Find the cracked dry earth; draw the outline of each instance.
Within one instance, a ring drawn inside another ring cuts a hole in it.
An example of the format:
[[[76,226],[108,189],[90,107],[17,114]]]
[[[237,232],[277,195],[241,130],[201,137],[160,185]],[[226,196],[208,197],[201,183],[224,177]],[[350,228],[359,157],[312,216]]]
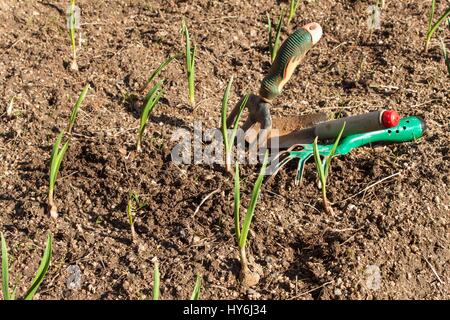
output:
[[[366,8],[374,1],[303,1],[291,25],[282,28],[282,40],[304,23],[315,21],[323,25],[324,36],[298,68],[271,112],[276,115],[307,114],[322,110],[336,116],[355,114],[386,108],[394,108],[403,116],[416,115],[425,118],[429,130],[423,138],[413,142],[360,148],[333,161],[328,190],[336,215],[328,217],[322,210],[313,161],[307,164],[302,187],[294,186],[295,164],[286,167],[273,181],[264,184],[251,229],[248,251],[260,273],[260,283],[249,290],[240,290],[239,264],[233,229],[233,180],[219,165],[176,165],[171,161],[172,133],[181,127],[192,131],[194,121],[201,121],[206,129],[219,126],[221,99],[228,79],[235,78],[230,101],[233,105],[245,92],[256,92],[270,65],[267,42],[266,14],[276,17],[287,2],[263,1],[152,1],[76,1],[81,10],[81,28],[78,33],[82,43],[78,53],[79,73],[70,72],[71,52],[65,19],[66,1],[0,1],[0,227],[9,245],[11,282],[17,285],[17,295],[23,294],[35,274],[49,229],[54,235],[53,263],[35,299],[140,299],[151,296],[154,257],[161,263],[161,299],[189,299],[198,272],[203,275],[202,299],[449,299],[449,137],[450,82],[439,46],[439,37],[449,46],[450,29],[440,26],[427,53],[423,49],[429,7],[425,0],[387,1],[382,13],[381,29],[368,36]],[[172,62],[159,77],[165,79],[164,96],[151,115],[141,154],[136,153],[134,147],[143,93],[139,90],[153,70],[167,57],[183,50],[179,27],[184,16],[198,50],[196,70],[196,108],[189,107],[183,59]],[[71,107],[86,83],[92,87],[81,109],[69,149],[61,167],[55,194],[60,216],[56,222],[45,211],[50,153],[58,131],[65,128]],[[129,190],[137,192],[148,206],[136,215],[137,242],[132,243],[125,209]],[[259,168],[249,165],[242,166],[242,201],[246,207]],[[80,288],[67,288],[68,267],[76,265],[82,270]],[[6,105],[15,96],[14,117],[6,117]],[[194,213],[198,204],[214,190],[218,190]],[[437,4],[437,12],[444,12],[445,0]],[[367,187],[389,176],[393,176],[360,193]]]

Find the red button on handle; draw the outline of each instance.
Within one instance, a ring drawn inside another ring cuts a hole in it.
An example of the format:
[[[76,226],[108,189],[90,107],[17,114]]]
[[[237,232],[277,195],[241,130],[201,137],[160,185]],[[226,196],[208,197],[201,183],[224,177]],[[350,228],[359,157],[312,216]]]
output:
[[[397,126],[399,123],[400,117],[398,113],[394,110],[387,110],[383,112],[382,117],[382,124],[385,128],[389,128]]]

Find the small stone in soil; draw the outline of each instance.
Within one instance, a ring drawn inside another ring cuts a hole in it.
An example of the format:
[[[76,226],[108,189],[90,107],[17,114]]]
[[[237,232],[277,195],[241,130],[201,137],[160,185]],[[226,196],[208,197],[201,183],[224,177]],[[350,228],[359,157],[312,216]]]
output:
[[[366,278],[366,287],[372,290],[379,290],[381,286],[381,277],[380,268],[376,265],[368,265],[365,272]]]

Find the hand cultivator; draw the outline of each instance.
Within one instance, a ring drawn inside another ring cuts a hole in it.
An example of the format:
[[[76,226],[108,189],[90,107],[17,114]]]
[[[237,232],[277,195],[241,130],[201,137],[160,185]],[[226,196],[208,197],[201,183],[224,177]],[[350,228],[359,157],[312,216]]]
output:
[[[343,155],[347,154],[353,149],[365,145],[378,142],[405,142],[412,141],[421,137],[424,133],[426,129],[426,125],[423,119],[419,117],[411,116],[400,120],[397,126],[375,131],[351,134],[342,139],[337,147],[333,156]],[[313,156],[313,144],[295,144],[285,151],[281,152],[278,156],[278,160],[275,165],[269,168],[270,172],[274,175],[289,162],[294,159],[299,159],[296,180],[296,184],[301,183],[305,162]],[[324,145],[318,145],[318,151],[320,155],[325,157],[329,155],[333,147],[333,144],[328,144]],[[321,164],[325,165],[326,157]]]
[[[421,137],[425,129],[425,121],[418,117],[409,117],[400,120],[399,114],[393,110],[385,110],[372,112],[328,121],[326,113],[319,113],[300,116],[276,117],[272,118],[270,112],[271,103],[282,91],[283,87],[291,77],[295,69],[305,56],[308,51],[319,41],[322,35],[322,27],[316,23],[310,23],[290,35],[283,43],[268,73],[262,82],[258,95],[251,94],[245,104],[244,97],[239,101],[227,119],[226,123],[227,127],[231,127],[245,106],[249,111],[248,118],[241,127],[246,133],[246,141],[251,144],[256,142],[259,134],[259,141],[268,146],[276,146],[287,151],[280,152],[272,161],[273,165],[268,168],[268,172],[274,175],[291,160],[299,158],[296,180],[296,184],[301,183],[305,162],[313,156],[313,142],[316,137],[321,141],[336,140],[343,126],[342,139],[336,148],[335,153],[332,153],[333,144],[326,144],[318,145],[319,155],[323,157],[323,167],[331,152],[332,157],[349,153],[352,149],[375,142],[402,142],[411,141]]]

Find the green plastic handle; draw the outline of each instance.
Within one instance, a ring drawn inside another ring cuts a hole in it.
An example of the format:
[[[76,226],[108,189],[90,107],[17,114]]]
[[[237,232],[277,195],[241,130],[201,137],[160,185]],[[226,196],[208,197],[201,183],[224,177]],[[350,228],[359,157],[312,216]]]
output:
[[[403,142],[412,141],[421,137],[422,137],[426,129],[425,121],[419,117],[414,116],[401,119],[398,126],[386,129],[350,135],[342,139],[336,150],[334,156],[343,155],[349,153],[352,149],[371,143],[384,141],[385,142]],[[290,151],[287,158],[277,164],[273,170],[277,172],[292,159],[298,158],[299,162],[297,171],[296,184],[301,182],[306,161],[313,156],[313,144],[300,145],[304,148],[299,151]],[[332,143],[325,145],[318,145],[318,151],[321,156],[328,156],[333,147]]]
[[[352,149],[371,143],[383,141],[390,142],[401,142],[412,141],[421,137],[422,137],[426,127],[424,120],[419,117],[413,116],[411,117],[403,118],[396,127],[359,134],[350,135],[343,139],[337,148],[336,154],[348,154]]]
[[[283,87],[288,81],[292,75],[296,67],[309,50],[313,47],[312,35],[306,30],[302,28],[297,30],[284,41],[278,52],[269,72],[263,80],[261,84],[259,95],[264,99],[268,101],[271,101],[281,93]]]
[[[419,117],[411,116],[400,120],[399,125],[392,128],[362,133],[350,135],[342,139],[336,150],[335,155],[344,155],[349,153],[353,149],[370,143],[386,141],[387,142],[403,142],[412,141],[421,137],[426,129],[426,125],[423,119]],[[289,158],[300,158],[301,161],[306,160],[313,155],[313,144],[304,144],[302,151],[289,151]],[[333,144],[321,145],[319,143],[318,148],[319,154],[323,156],[328,156],[333,147]]]

